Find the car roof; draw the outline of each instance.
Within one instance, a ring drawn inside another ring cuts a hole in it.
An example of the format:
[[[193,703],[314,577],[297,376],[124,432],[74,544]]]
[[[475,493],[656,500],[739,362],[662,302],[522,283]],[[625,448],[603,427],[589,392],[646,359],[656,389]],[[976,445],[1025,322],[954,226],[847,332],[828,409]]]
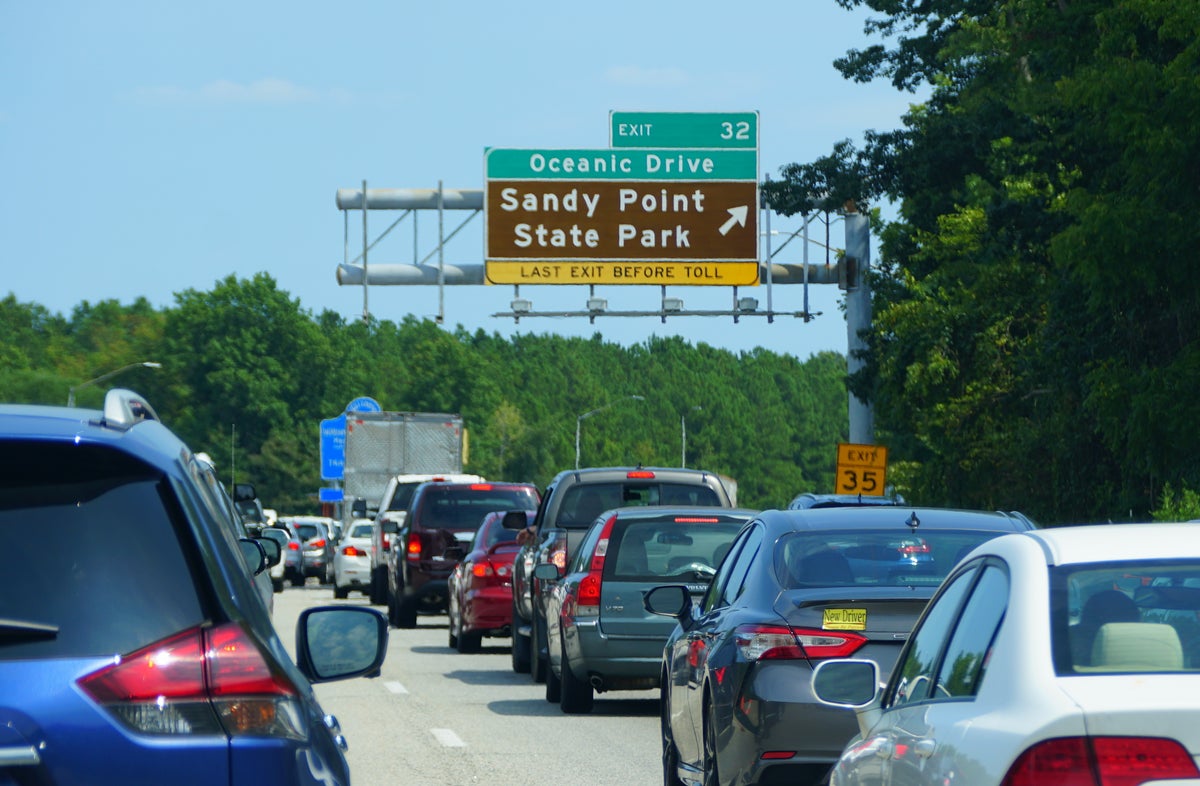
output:
[[[104,410],[46,405],[0,404],[0,416],[3,420],[2,437],[6,439],[26,439],[53,442],[69,442],[105,445],[121,450],[163,470],[170,468],[173,473],[184,474],[182,460],[193,453],[178,437],[158,420],[157,416],[141,396],[129,390],[113,389],[106,393]]]
[[[1200,524],[1187,522],[1166,522],[1162,523],[1133,523],[1074,525],[1040,529],[1022,534],[1027,537],[1034,539],[1046,555],[1048,564],[1056,565],[1113,561],[1124,561],[1161,558],[1173,556],[1184,558],[1200,557]],[[996,540],[1007,540],[1011,535]]]
[[[711,477],[720,480],[720,476],[716,473],[706,470],[675,467],[629,466],[613,466],[609,467],[591,467],[565,470],[558,473],[552,482],[557,483],[563,479],[573,477],[578,481],[624,479],[632,472],[649,472],[654,473],[656,479],[692,479],[706,477]]]
[[[902,496],[874,496],[846,494],[823,494],[808,492],[795,496],[788,505],[788,509],[801,509],[831,507],[864,506],[894,506],[906,504]]]
[[[897,530],[913,528],[911,522],[915,516],[916,531],[967,529],[1007,532],[1024,532],[1034,528],[1032,521],[1020,513],[908,506],[857,506],[764,511],[759,517],[768,525],[782,530],[882,529],[894,526]]]
[[[614,514],[621,520],[628,521],[638,519],[659,519],[677,516],[693,516],[716,517],[735,520],[748,521],[760,512],[756,509],[738,508],[726,508],[711,506],[668,505],[652,505],[648,506],[630,506],[611,509],[605,513]]]

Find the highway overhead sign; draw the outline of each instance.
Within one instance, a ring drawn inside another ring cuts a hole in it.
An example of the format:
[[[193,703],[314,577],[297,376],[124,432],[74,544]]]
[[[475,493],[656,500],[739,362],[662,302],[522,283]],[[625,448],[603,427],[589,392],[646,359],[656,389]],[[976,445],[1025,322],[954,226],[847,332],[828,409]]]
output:
[[[758,112],[639,112],[611,111],[610,116],[610,146],[614,148],[682,148],[758,149]]]
[[[487,281],[498,284],[673,284],[743,286],[758,284],[757,216],[758,212],[757,150],[626,149],[566,150],[496,149],[485,152],[485,252]]]

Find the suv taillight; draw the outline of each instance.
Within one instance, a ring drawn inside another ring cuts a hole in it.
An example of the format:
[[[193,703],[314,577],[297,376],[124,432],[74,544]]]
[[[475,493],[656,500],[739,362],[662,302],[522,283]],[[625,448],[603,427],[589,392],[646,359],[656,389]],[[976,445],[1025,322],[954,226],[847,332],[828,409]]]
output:
[[[818,659],[840,657],[847,657],[865,645],[866,638],[855,633],[801,628],[794,629],[784,625],[768,625],[747,624],[736,627],[734,634],[735,645],[743,659],[751,661],[778,659]]]
[[[1051,782],[1058,786],[1136,786],[1148,781],[1197,778],[1200,773],[1188,752],[1179,742],[1170,739],[1138,737],[1071,737],[1046,740],[1033,745],[1021,754],[1006,774],[1001,786],[1031,786]]]
[[[98,671],[77,680],[80,688],[130,729],[138,733],[160,735],[209,735],[223,732],[229,736],[273,736],[305,740],[304,725],[296,689],[287,677],[272,669],[254,642],[237,623],[229,623],[211,628],[194,628],[139,650]]]
[[[409,532],[406,553],[406,559],[410,562],[419,562],[422,557],[422,539],[420,533],[414,532]]]

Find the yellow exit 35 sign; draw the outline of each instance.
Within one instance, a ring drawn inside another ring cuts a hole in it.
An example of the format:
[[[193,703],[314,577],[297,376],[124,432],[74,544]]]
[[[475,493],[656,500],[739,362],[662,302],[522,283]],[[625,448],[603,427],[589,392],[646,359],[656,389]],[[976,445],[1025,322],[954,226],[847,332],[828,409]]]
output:
[[[837,454],[837,470],[835,488],[835,493],[869,496],[883,496],[885,492],[887,459],[887,448],[883,446],[846,443],[839,443]]]

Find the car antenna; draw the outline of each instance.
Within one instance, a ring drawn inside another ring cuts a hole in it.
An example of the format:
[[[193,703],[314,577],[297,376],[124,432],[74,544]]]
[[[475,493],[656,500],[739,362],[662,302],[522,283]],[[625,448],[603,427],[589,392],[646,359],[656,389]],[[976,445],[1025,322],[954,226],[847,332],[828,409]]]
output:
[[[910,516],[906,521],[906,525],[910,527],[914,532],[920,525],[920,522],[915,511],[913,511]]]

